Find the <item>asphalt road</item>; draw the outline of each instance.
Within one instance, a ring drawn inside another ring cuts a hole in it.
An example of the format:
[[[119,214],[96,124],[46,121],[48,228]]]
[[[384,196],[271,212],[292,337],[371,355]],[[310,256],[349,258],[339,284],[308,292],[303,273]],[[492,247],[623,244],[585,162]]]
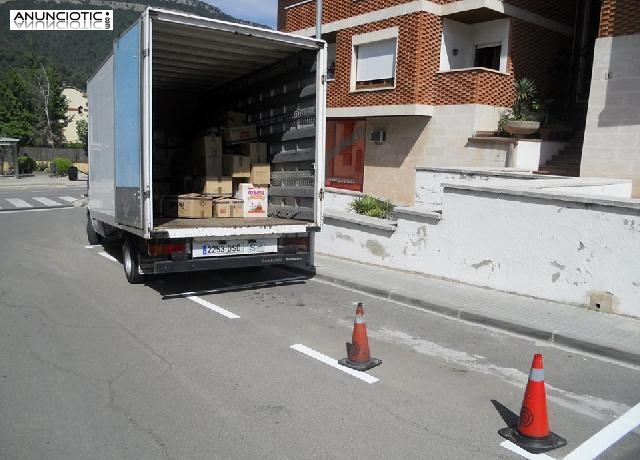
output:
[[[279,270],[245,273],[238,271],[178,275],[149,281],[147,285],[129,285],[124,278],[118,246],[86,247],[85,208],[71,208],[32,212],[0,213],[0,459],[376,458],[491,459],[523,458],[504,447],[496,431],[511,422],[520,408],[533,353],[543,353],[551,429],[568,440],[567,446],[547,454],[560,459],[640,401],[640,369],[474,325],[453,321],[435,314],[369,296],[311,279],[292,279],[292,273]],[[290,347],[300,344],[332,358],[343,358],[352,330],[355,300],[364,301],[372,355],[384,363],[366,374],[379,380],[369,384]],[[599,458],[640,459],[640,436],[632,431]],[[283,280],[277,285],[248,288],[248,282]]]

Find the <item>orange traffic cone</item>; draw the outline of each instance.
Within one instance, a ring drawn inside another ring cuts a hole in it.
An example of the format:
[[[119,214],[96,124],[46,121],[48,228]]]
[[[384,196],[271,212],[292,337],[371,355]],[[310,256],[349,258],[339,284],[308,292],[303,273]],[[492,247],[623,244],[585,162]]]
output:
[[[509,427],[499,430],[500,435],[513,442],[531,453],[539,453],[561,447],[566,444],[566,440],[550,431],[548,419],[542,354],[535,354],[533,360],[531,369],[523,401],[518,424],[516,428]]]
[[[339,364],[361,371],[366,371],[382,363],[381,359],[371,358],[370,355],[367,334],[366,325],[364,317],[364,311],[362,302],[358,302],[357,305],[352,338],[352,343],[346,343],[347,353],[347,358],[338,361]]]

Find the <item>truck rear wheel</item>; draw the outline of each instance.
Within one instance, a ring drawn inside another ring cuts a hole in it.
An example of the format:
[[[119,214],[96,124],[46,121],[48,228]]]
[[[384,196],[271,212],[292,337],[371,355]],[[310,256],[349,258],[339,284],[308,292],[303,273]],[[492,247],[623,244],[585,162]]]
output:
[[[130,284],[141,284],[144,280],[144,276],[140,271],[137,253],[137,245],[134,237],[127,236],[123,238],[122,249],[123,264],[126,278]]]

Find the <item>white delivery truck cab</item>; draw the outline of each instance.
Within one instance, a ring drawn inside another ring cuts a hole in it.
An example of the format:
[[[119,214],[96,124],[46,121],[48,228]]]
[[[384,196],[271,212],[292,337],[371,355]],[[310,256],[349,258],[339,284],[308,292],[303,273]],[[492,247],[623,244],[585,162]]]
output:
[[[97,244],[105,237],[121,237],[125,273],[129,283],[143,282],[144,275],[225,268],[254,267],[283,264],[313,271],[314,235],[322,226],[325,131],[325,92],[326,44],[320,40],[149,7],[114,43],[113,52],[88,81],[89,117],[89,191],[87,233],[91,244]],[[264,200],[255,205],[258,190]]]

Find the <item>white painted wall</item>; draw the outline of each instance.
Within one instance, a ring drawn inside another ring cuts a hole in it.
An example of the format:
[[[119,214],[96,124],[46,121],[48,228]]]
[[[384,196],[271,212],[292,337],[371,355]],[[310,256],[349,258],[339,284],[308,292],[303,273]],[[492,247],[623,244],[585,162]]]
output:
[[[627,200],[611,201],[505,188],[499,189],[465,186],[445,187],[441,220],[399,213],[396,231],[372,230],[336,219],[326,219],[323,229],[317,236],[317,250],[322,253],[355,259],[361,262],[432,275],[490,288],[562,302],[583,305],[589,304],[591,294],[609,292],[613,294],[613,312],[640,317],[640,201]]]
[[[514,151],[515,160],[513,166],[522,169],[537,170],[561,150],[567,144],[566,142],[548,141],[522,139],[517,141]]]
[[[443,19],[443,32],[441,44],[440,67],[441,72],[455,69],[472,68],[474,64],[476,46],[490,45],[492,46],[501,45],[500,72],[506,72],[507,66],[509,35],[509,19],[502,19],[469,25],[448,19]],[[455,56],[454,49],[458,50]]]
[[[416,168],[416,178],[415,207],[438,207],[442,205],[444,189],[446,184],[463,185],[478,185],[519,190],[527,190],[533,192],[549,192],[598,197],[603,197],[627,199],[631,197],[632,181],[624,179],[596,178],[578,178],[554,176],[534,175],[528,170],[521,170],[509,168],[497,168],[492,170],[484,168]]]

